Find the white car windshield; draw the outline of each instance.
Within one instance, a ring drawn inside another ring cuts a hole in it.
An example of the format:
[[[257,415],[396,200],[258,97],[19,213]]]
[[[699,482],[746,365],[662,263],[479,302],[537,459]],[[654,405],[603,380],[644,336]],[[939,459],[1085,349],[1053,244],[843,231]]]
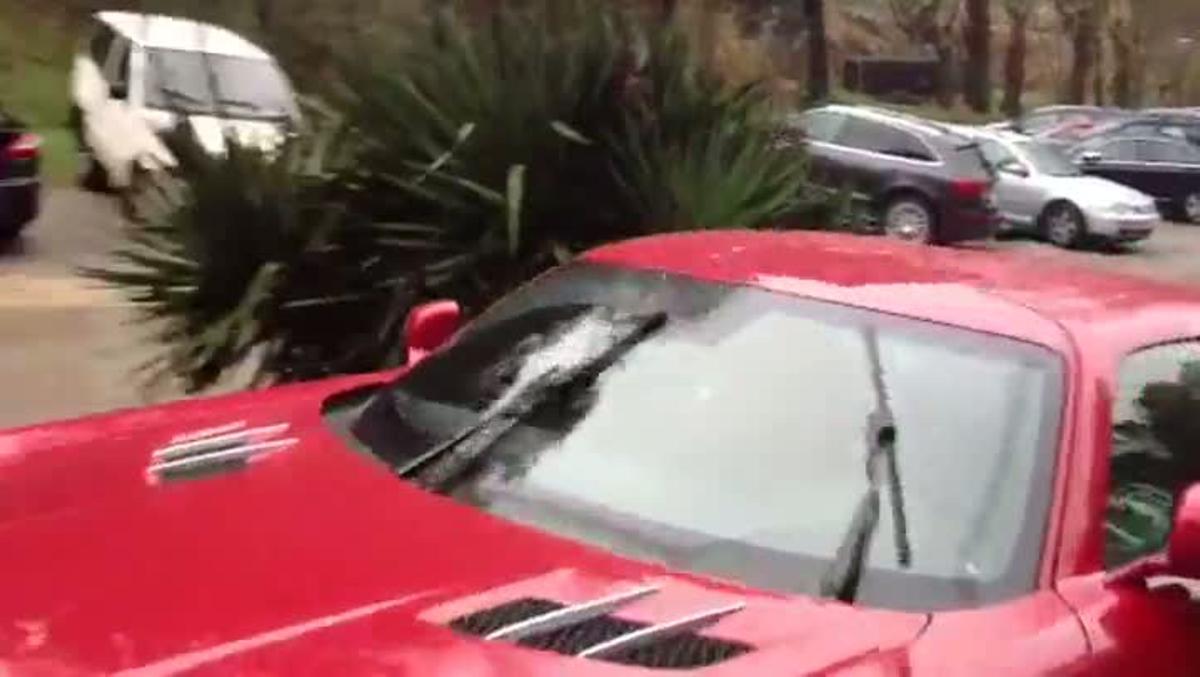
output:
[[[1022,153],[1039,173],[1047,175],[1060,177],[1081,175],[1081,171],[1076,167],[1064,153],[1057,148],[1043,143],[1035,142],[1023,142],[1018,145]]]
[[[190,114],[219,114],[235,118],[281,118],[293,115],[295,106],[292,89],[274,61],[181,50],[149,49],[147,53],[146,84],[146,105],[151,108],[181,111]]]
[[[884,509],[858,598],[865,604],[908,609],[967,608],[1027,593],[1035,584],[1056,448],[1062,382],[1061,361],[1049,350],[1005,338],[750,288],[697,281],[686,277],[577,264],[542,279],[503,301],[464,331],[455,342],[376,395],[350,427],[355,439],[391,466],[399,467],[468,426],[536,366],[574,354],[546,338],[573,322],[614,312],[666,316],[665,325],[584,386],[542,404],[492,445],[450,495],[491,513],[632,557],[784,591],[813,593],[833,560],[867,484],[868,419],[878,405],[867,335],[877,337],[879,364],[897,429],[896,453],[911,546],[911,569],[898,565],[890,510]],[[571,334],[593,338],[597,327]]]

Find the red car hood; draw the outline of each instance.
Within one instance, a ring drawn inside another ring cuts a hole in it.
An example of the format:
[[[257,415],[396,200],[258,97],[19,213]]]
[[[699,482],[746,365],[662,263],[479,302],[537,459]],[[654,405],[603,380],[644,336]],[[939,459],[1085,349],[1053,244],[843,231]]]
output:
[[[745,604],[700,634],[750,647],[742,656],[699,670],[703,674],[802,674],[830,670],[871,670],[895,662],[927,623],[926,615],[864,610],[825,601],[780,596],[628,560],[501,520],[398,481],[380,462],[349,449],[325,426],[318,411],[325,396],[354,383],[345,380],[138,411],[0,434],[0,547],[4,563],[0,586],[0,674],[89,674],[121,670],[437,674],[621,674],[645,668],[516,646],[451,630],[449,620],[529,597],[566,606],[647,585],[658,590],[614,613],[622,619],[647,624],[667,622],[719,607]],[[158,450],[176,448],[199,436],[218,437],[237,430],[254,431],[266,451],[243,469],[168,481],[147,472]]]

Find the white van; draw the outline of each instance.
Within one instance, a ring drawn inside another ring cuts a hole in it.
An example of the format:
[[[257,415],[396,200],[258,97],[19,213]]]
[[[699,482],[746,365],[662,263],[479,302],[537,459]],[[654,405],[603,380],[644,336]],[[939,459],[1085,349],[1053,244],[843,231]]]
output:
[[[90,38],[75,57],[71,81],[72,113],[83,164],[81,179],[86,187],[126,189],[139,169],[151,171],[173,167],[177,162],[158,135],[185,117],[203,147],[212,154],[223,153],[229,135],[240,143],[269,149],[281,143],[286,129],[298,116],[293,88],[272,55],[226,28],[186,19],[156,15],[108,11],[95,14]]]

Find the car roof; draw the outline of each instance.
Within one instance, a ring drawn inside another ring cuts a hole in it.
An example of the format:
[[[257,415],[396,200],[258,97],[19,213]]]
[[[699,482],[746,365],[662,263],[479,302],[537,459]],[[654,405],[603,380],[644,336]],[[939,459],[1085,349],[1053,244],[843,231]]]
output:
[[[119,11],[104,11],[96,13],[96,18],[130,41],[148,48],[171,49],[256,59],[271,59],[270,54],[236,33],[223,27],[190,19],[170,16]]]
[[[961,136],[958,132],[949,126],[915,116],[879,107],[842,105],[835,104],[822,107],[814,110],[840,113],[891,125],[897,126],[922,135],[936,137]]]
[[[588,253],[583,259],[594,262],[676,273],[711,281],[747,285],[997,334],[1045,345],[1067,353],[1075,343],[1106,343],[1118,351],[1175,336],[1200,336],[1200,292],[1185,286],[1065,265],[1059,253],[916,246],[879,237],[800,231],[707,231],[695,233],[656,236],[605,246]]]

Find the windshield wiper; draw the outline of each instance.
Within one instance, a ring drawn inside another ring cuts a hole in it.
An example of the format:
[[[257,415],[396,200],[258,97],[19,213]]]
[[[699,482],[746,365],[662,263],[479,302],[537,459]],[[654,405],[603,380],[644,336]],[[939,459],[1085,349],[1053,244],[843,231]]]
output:
[[[600,351],[571,363],[551,365],[521,385],[513,387],[495,402],[475,421],[444,442],[438,444],[396,470],[400,477],[411,478],[427,489],[444,493],[486,453],[493,443],[514,427],[551,396],[596,376],[608,368],[626,352],[659,330],[666,323],[666,313],[659,313],[605,321],[611,333],[611,339]],[[544,342],[526,359],[526,364],[544,350],[570,338],[582,326],[576,321],[569,329],[552,340]]]
[[[201,98],[187,92],[167,86],[159,87],[159,90],[173,100],[183,100],[192,103],[204,103],[204,99]]]
[[[881,491],[885,481],[889,491],[897,561],[902,568],[910,568],[912,559],[911,546],[908,536],[907,520],[895,449],[898,432],[883,375],[876,328],[864,329],[871,369],[871,379],[876,401],[875,409],[867,416],[866,445],[867,449],[866,468],[868,489],[856,508],[849,527],[833,563],[822,578],[820,592],[823,596],[832,597],[846,603],[854,603],[867,564],[871,543],[879,522]]]

